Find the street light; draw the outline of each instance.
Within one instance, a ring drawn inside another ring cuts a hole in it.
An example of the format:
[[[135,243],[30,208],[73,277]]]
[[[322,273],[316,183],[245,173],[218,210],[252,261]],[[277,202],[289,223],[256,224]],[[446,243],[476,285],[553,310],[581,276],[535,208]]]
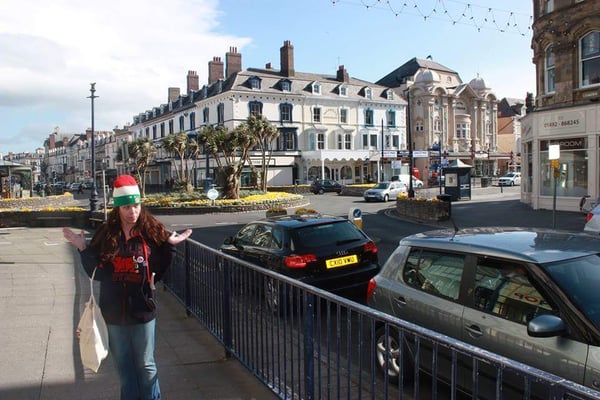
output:
[[[99,97],[95,95],[95,83],[90,83],[90,89],[91,95],[87,97],[91,99],[91,149],[92,185],[90,197],[90,211],[93,212],[98,211],[98,196],[96,184],[95,146],[94,118],[94,99]]]
[[[408,198],[414,198],[415,194],[413,186],[413,181],[412,177],[413,171],[413,157],[412,134],[411,124],[410,103],[410,90],[411,89],[407,88],[407,128],[409,159],[409,181]]]

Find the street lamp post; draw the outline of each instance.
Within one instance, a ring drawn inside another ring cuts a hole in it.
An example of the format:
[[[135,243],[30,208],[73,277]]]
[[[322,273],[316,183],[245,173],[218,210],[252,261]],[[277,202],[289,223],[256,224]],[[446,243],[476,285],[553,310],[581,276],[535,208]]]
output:
[[[413,186],[413,181],[412,177],[413,171],[413,156],[412,133],[411,123],[410,102],[410,90],[411,89],[407,88],[407,136],[409,156],[409,181],[408,198],[414,198],[415,194]]]
[[[91,95],[87,98],[91,98],[91,151],[92,185],[90,197],[90,212],[98,211],[98,196],[96,184],[95,143],[94,120],[94,99],[99,97],[95,95],[95,83],[90,83],[90,89]]]
[[[384,170],[384,154],[385,150],[384,139],[384,121],[382,117],[381,122],[381,164],[380,179],[378,179],[378,182],[384,180],[383,172]]]

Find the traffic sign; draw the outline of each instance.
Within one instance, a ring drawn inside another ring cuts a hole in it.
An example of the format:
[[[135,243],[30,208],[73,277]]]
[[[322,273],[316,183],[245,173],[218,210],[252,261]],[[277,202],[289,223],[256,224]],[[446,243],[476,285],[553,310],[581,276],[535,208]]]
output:
[[[212,188],[207,192],[207,196],[209,199],[214,201],[218,196],[218,192],[216,189]]]

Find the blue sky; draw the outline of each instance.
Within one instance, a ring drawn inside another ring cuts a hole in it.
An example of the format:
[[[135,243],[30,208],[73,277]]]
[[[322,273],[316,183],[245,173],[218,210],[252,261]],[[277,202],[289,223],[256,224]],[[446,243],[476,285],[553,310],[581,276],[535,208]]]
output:
[[[429,54],[436,61],[458,72],[465,83],[479,74],[499,97],[525,98],[526,91],[535,93],[535,69],[532,63],[531,29],[532,2],[527,0],[471,0],[253,0],[141,0],[89,2],[74,0],[29,0],[18,2],[0,2],[0,118],[0,153],[34,151],[58,127],[61,133],[82,133],[91,126],[90,82],[96,82],[95,130],[109,130],[132,121],[134,115],[166,102],[168,87],[179,87],[185,92],[187,70],[198,71],[201,85],[207,82],[207,64],[215,55],[224,58],[230,46],[235,46],[242,55],[242,68],[263,67],[268,62],[279,69],[279,50],[285,40],[292,40],[296,71],[335,74],[338,65],[344,65],[352,77],[374,82],[413,57],[426,58]]]

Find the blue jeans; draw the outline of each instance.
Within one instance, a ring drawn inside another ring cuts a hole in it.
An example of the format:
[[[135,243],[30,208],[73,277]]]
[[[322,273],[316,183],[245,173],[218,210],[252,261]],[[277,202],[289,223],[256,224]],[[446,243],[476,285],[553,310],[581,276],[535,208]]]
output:
[[[130,325],[107,325],[109,336],[109,343],[110,351],[116,365],[121,385],[121,400],[161,400],[156,364],[154,359],[155,339],[155,319],[146,323]]]

